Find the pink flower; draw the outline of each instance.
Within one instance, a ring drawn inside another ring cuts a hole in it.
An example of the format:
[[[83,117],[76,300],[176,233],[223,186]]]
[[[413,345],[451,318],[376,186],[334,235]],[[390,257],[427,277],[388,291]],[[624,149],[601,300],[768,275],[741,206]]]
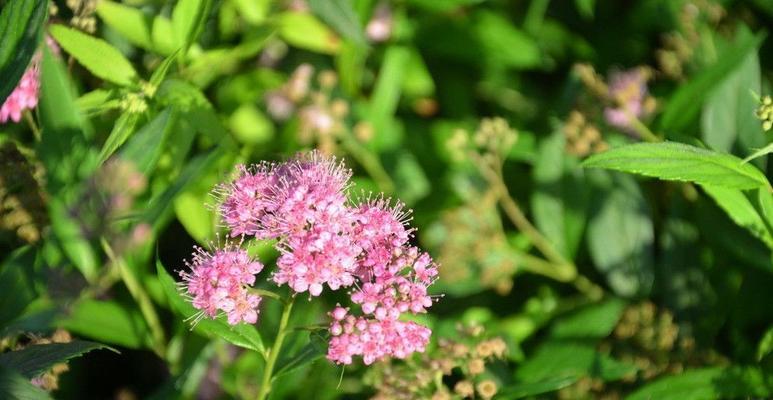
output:
[[[608,124],[628,132],[632,131],[632,126],[634,119],[638,119],[643,117],[648,113],[646,101],[648,94],[647,84],[648,74],[646,70],[642,68],[637,68],[626,71],[613,73],[610,77],[609,82],[609,94],[615,105],[614,107],[606,107],[604,110],[605,119]]]
[[[409,213],[403,210],[404,205],[399,202],[393,206],[389,206],[389,199],[378,198],[374,200],[369,200],[357,207],[354,211],[357,224],[354,230],[355,241],[363,251],[360,262],[360,274],[383,274],[385,269],[410,238],[413,229],[406,229],[406,222],[410,219]]]
[[[18,123],[21,119],[23,111],[29,109],[34,109],[37,105],[40,86],[39,73],[39,60],[35,57],[23,75],[17,86],[4,102],[0,108],[0,123],[4,123],[10,120]]]
[[[276,237],[265,225],[263,219],[272,211],[276,203],[273,199],[273,191],[277,181],[272,165],[264,163],[248,168],[243,165],[238,166],[239,176],[231,183],[219,185],[215,190],[216,196],[222,198],[219,207],[219,211],[226,225],[230,228],[232,237],[240,235],[253,235],[262,239]]]
[[[430,329],[414,322],[410,322],[395,320],[379,320],[361,317],[356,318],[350,315],[340,318],[336,313],[337,309],[330,315],[335,317],[330,329],[332,336],[329,343],[327,358],[339,364],[352,364],[354,356],[362,356],[364,364],[369,365],[387,357],[392,357],[403,359],[416,352],[423,352],[428,344],[431,333]]]
[[[211,253],[196,247],[191,263],[186,261],[186,265],[190,268],[189,272],[180,271],[180,275],[183,279],[182,287],[196,309],[201,311],[193,317],[194,324],[204,317],[216,318],[221,312],[226,314],[229,324],[234,325],[243,322],[253,324],[257,322],[259,304],[261,300],[259,296],[249,293],[248,289],[255,281],[255,275],[263,269],[263,265],[259,262],[251,259],[245,250],[227,244],[225,248]]]

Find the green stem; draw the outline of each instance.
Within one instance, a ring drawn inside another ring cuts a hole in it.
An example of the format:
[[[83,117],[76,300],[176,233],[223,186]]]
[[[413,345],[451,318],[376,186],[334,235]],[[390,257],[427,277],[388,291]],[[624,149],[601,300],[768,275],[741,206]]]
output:
[[[477,163],[478,168],[487,180],[497,195],[501,206],[516,228],[528,237],[530,241],[545,257],[547,261],[538,258],[525,253],[521,254],[524,267],[532,272],[543,275],[561,282],[571,283],[582,293],[593,299],[600,299],[603,295],[603,289],[578,273],[576,265],[572,261],[565,258],[552,244],[527,218],[516,201],[510,195],[501,172],[501,167],[496,169],[492,168],[477,154],[473,152],[473,159]]]
[[[117,267],[121,277],[130,293],[139,306],[141,312],[151,331],[151,335],[153,339],[154,350],[159,357],[165,358],[166,352],[166,341],[164,331],[162,325],[149,296],[131,270],[123,259],[116,257],[112,249],[105,239],[101,239],[102,245],[111,262]]]
[[[36,141],[41,141],[42,137],[41,132],[29,110],[24,110],[23,115],[26,121],[30,127],[35,137]]]
[[[345,132],[341,135],[342,143],[349,154],[351,154],[357,161],[375,181],[381,191],[388,194],[394,193],[394,183],[389,175],[384,168],[377,156],[363,146],[348,132]]]
[[[286,334],[290,331],[287,327],[294,301],[294,297],[292,297],[284,306],[280,321],[278,332],[276,338],[272,347],[269,351],[268,358],[264,370],[261,384],[257,399],[262,400],[266,399],[271,389],[273,369],[277,360],[279,354]]]

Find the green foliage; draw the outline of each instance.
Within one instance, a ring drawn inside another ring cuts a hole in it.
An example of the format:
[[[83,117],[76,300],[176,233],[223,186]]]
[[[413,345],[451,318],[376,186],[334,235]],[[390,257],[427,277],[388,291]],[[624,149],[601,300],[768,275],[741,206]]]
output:
[[[217,319],[199,318],[198,315],[201,311],[197,310],[187,301],[182,296],[179,291],[179,288],[172,277],[167,273],[163,265],[157,261],[157,269],[164,292],[172,308],[177,312],[181,314],[186,321],[191,324],[193,330],[197,331],[209,336],[222,338],[235,345],[263,353],[265,350],[262,339],[260,335],[253,325],[240,324],[232,327],[225,320],[222,316]]]
[[[81,341],[74,341],[67,343],[56,343],[37,345],[32,345],[21,350],[8,352],[0,354],[0,367],[11,368],[15,370],[25,377],[30,379],[50,369],[54,364],[63,362],[93,350],[104,349],[109,348],[101,344],[93,342]]]
[[[624,146],[588,158],[582,165],[591,168],[604,168],[654,177],[665,180],[692,182],[703,185],[712,185],[742,190],[771,187],[768,180],[758,169],[733,156],[674,142],[656,143],[658,144],[642,143]]]
[[[4,102],[16,86],[30,62],[39,43],[47,15],[48,1],[36,1],[12,0],[7,2],[0,12],[0,58],[0,76],[3,76],[3,80],[0,84],[0,105]]]
[[[96,76],[122,86],[126,86],[135,82],[137,78],[137,73],[130,62],[116,49],[106,42],[62,25],[54,25],[49,28],[51,33],[58,43],[82,65]]]
[[[773,337],[770,287],[773,283],[773,190],[770,183],[771,63],[766,28],[773,16],[768,2],[704,0],[607,2],[594,1],[378,0],[211,0],[67,2],[0,0],[0,105],[31,66],[41,82],[36,106],[0,125],[0,371],[0,398],[99,398],[120,395],[158,399],[204,397],[277,398],[363,399],[398,388],[405,398],[460,397],[488,398],[480,390],[496,388],[496,398],[575,398],[690,399],[771,397]],[[334,155],[352,169],[352,199],[383,197],[410,210],[411,244],[427,251],[440,266],[428,314],[410,316],[434,331],[425,354],[364,367],[359,359],[344,368],[327,360],[331,309],[340,303],[356,316],[362,308],[349,300],[353,286],[315,296],[295,294],[292,314],[283,314],[293,290],[275,284],[276,260],[289,243],[230,235],[218,207],[239,164],[282,161],[313,148]],[[192,305],[176,275],[195,244],[211,251],[226,244],[242,247],[265,266],[251,289],[262,295],[258,324],[229,325],[223,316],[208,318]],[[81,380],[109,367],[112,378],[94,386]],[[51,395],[35,387],[45,375],[60,385]],[[64,330],[74,337],[69,344],[52,340]]]

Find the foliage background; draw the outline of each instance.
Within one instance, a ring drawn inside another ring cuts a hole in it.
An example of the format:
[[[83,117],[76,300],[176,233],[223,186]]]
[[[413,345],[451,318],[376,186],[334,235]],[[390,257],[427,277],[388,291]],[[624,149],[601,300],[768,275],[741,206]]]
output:
[[[263,360],[242,348],[257,348],[270,341],[280,312],[266,303],[257,330],[229,330],[215,323],[189,330],[168,273],[181,269],[193,246],[217,240],[211,187],[229,177],[237,163],[285,159],[297,151],[317,147],[343,157],[355,171],[355,191],[383,191],[413,208],[418,240],[443,266],[434,292],[446,294],[423,320],[433,326],[436,338],[459,338],[458,324],[481,324],[485,337],[501,337],[508,345],[507,357],[487,365],[486,378],[496,381],[500,398],[699,398],[769,396],[773,339],[771,302],[773,229],[763,208],[767,188],[733,192],[688,183],[668,182],[580,166],[581,160],[594,151],[642,140],[603,121],[603,109],[611,100],[594,95],[576,64],[590,64],[602,77],[614,71],[648,65],[653,75],[648,87],[657,107],[643,122],[659,137],[745,158],[768,143],[752,93],[770,93],[771,42],[764,31],[773,21],[773,8],[767,1],[647,1],[365,0],[253,1],[231,0],[26,2],[1,0],[0,95],[8,95],[46,34],[62,46],[61,57],[43,49],[40,105],[23,123],[0,125],[0,255],[0,323],[4,350],[17,349],[63,328],[78,338],[112,346],[72,360],[53,395],[58,398],[237,398],[254,396]],[[299,332],[292,336],[283,366],[301,354],[277,383],[271,398],[363,398],[373,395],[383,371],[355,366],[343,370],[318,357],[325,349],[318,332]],[[482,118],[502,116],[518,134],[514,146],[485,150],[499,157],[507,197],[454,142],[461,134],[474,135]],[[541,253],[513,222],[504,197],[513,199],[571,268],[569,273],[544,273],[527,266],[524,257]],[[578,154],[567,133],[575,110],[600,138]],[[342,298],[301,303],[294,324],[326,324],[324,312]],[[365,27],[388,8],[389,36],[375,41]],[[276,256],[267,244],[254,244],[250,249],[266,260]],[[442,381],[450,389],[466,375],[462,367]],[[85,347],[67,350],[58,362],[99,346],[76,342]],[[304,63],[313,68],[305,93],[298,67]],[[18,376],[4,370],[0,382],[19,384]],[[767,154],[750,162],[767,174]]]

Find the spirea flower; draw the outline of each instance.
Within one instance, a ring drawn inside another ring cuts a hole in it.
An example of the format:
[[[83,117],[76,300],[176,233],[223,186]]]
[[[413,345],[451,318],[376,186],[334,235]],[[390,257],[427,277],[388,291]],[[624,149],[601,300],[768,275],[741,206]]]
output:
[[[395,320],[381,320],[347,315],[344,309],[337,307],[331,314],[334,320],[331,326],[332,337],[330,340],[327,358],[339,364],[352,364],[354,356],[362,356],[364,364],[369,365],[386,357],[391,357],[403,359],[415,352],[423,352],[428,344],[431,333],[430,329],[414,322]]]
[[[19,83],[0,108],[0,123],[6,123],[9,119],[17,123],[21,120],[22,114],[25,110],[35,108],[38,103],[38,98],[40,86],[39,69],[39,61],[34,58],[30,65],[24,73]]]
[[[259,262],[251,259],[245,250],[232,245],[227,245],[225,249],[208,252],[200,248],[196,248],[191,262],[185,262],[191,271],[181,271],[179,275],[183,278],[182,287],[196,309],[201,311],[193,317],[195,323],[205,317],[215,318],[221,313],[225,313],[229,324],[233,325],[243,322],[252,324],[258,321],[258,307],[262,298],[249,292],[248,287],[255,283],[255,275],[263,269],[263,265]]]
[[[604,108],[604,114],[606,122],[613,126],[626,131],[632,131],[632,127],[635,119],[640,119],[652,112],[654,107],[654,99],[648,95],[647,83],[650,73],[644,68],[637,68],[626,71],[613,73],[609,79],[608,88],[608,96],[615,105]]]
[[[253,235],[261,239],[275,237],[274,233],[267,229],[264,219],[273,209],[276,203],[273,199],[273,191],[277,181],[271,165],[263,163],[250,168],[243,165],[238,166],[239,174],[233,182],[219,185],[215,191],[216,195],[222,199],[219,206],[220,215],[231,232],[231,236],[248,235]]]

